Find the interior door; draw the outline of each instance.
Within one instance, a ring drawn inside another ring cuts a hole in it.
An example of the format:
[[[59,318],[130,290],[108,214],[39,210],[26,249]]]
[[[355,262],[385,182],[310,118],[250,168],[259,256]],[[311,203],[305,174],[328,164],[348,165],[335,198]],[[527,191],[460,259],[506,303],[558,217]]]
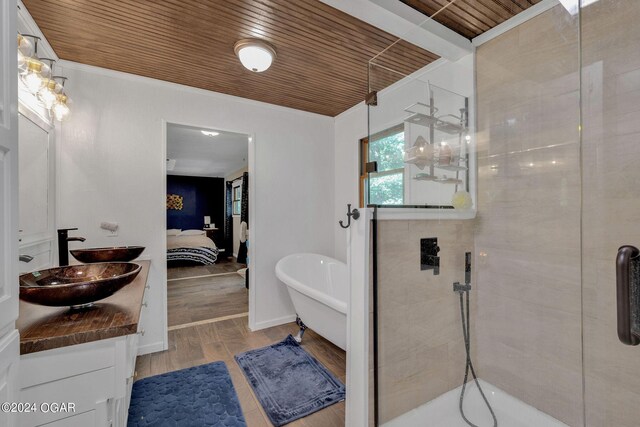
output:
[[[640,167],[640,57],[640,27],[636,24],[640,13],[640,3],[636,0],[604,0],[590,2],[582,1],[581,16],[583,133],[582,154],[583,182],[583,231],[582,246],[584,371],[586,427],[638,427],[640,420],[640,334],[638,328],[640,300],[637,296],[640,288],[635,277],[638,260],[636,251],[626,268],[629,280],[624,280],[624,268],[618,268],[620,255],[625,256],[621,246],[640,248]],[[620,291],[625,288],[632,290],[625,299]]]
[[[18,119],[17,96],[17,51],[16,34],[17,9],[16,0],[0,0],[0,403],[16,401],[17,391],[16,371],[19,360],[19,336],[14,324],[18,314],[18,282],[17,278],[18,264]],[[14,419],[9,412],[0,411],[0,426],[14,426]]]

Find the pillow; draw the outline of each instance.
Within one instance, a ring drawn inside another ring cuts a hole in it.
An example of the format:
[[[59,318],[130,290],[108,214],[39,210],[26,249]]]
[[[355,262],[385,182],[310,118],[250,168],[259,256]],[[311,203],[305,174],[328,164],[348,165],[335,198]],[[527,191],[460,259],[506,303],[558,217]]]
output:
[[[181,232],[183,230],[179,229],[168,229],[167,232],[167,236],[178,236]]]
[[[181,236],[191,236],[204,235],[206,234],[204,230],[191,229],[189,230],[185,230],[180,233]]]

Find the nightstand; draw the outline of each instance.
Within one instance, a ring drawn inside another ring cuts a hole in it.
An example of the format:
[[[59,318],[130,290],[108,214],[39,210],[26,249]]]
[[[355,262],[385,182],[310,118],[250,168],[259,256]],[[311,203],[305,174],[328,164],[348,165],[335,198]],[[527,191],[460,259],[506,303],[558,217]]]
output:
[[[206,236],[211,239],[217,244],[222,243],[218,238],[219,236],[219,228],[204,228],[202,229],[206,232]],[[218,239],[219,240],[217,242],[216,239]]]

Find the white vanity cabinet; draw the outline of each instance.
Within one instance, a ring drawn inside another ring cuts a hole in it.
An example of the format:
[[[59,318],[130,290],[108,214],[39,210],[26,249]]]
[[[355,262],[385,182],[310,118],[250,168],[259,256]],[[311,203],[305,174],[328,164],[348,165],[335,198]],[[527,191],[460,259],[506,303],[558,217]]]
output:
[[[138,334],[125,336],[24,355],[21,359],[20,372],[20,403],[35,404],[36,412],[19,414],[17,418],[20,426],[31,427],[47,425],[64,426],[82,425],[83,427],[98,426],[126,426],[128,406],[134,374],[138,340]],[[60,410],[54,409],[55,405],[59,405]]]
[[[18,377],[20,388],[18,403],[34,405],[32,413],[21,413],[16,416],[18,426],[31,427],[39,426],[126,427],[128,411],[134,377],[139,338],[143,333],[140,320],[146,308],[143,303],[150,261],[136,261],[143,267],[134,281],[110,297],[100,301],[90,310],[83,312],[72,312],[65,308],[46,307],[20,302],[20,313],[17,324],[20,335],[21,358]]]

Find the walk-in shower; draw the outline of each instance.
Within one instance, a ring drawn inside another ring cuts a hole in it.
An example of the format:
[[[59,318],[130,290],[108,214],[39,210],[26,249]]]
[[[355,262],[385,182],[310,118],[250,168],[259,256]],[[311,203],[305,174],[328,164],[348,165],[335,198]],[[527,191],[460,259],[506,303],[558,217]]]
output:
[[[640,373],[635,368],[640,356],[639,339],[629,339],[629,304],[635,300],[620,277],[630,268],[615,264],[620,246],[640,246],[640,228],[635,226],[640,210],[640,31],[640,1],[625,0],[573,1],[458,0],[442,2],[422,0],[387,8],[415,21],[422,12],[426,21],[369,61],[368,134],[361,143],[361,192],[365,218],[372,217],[371,239],[371,424],[391,427],[544,426],[637,427],[640,403]],[[408,70],[399,57],[416,54],[411,43],[431,52],[432,61],[419,70]],[[437,268],[422,269],[421,252],[425,239],[437,240]],[[622,323],[624,340],[617,338]]]

